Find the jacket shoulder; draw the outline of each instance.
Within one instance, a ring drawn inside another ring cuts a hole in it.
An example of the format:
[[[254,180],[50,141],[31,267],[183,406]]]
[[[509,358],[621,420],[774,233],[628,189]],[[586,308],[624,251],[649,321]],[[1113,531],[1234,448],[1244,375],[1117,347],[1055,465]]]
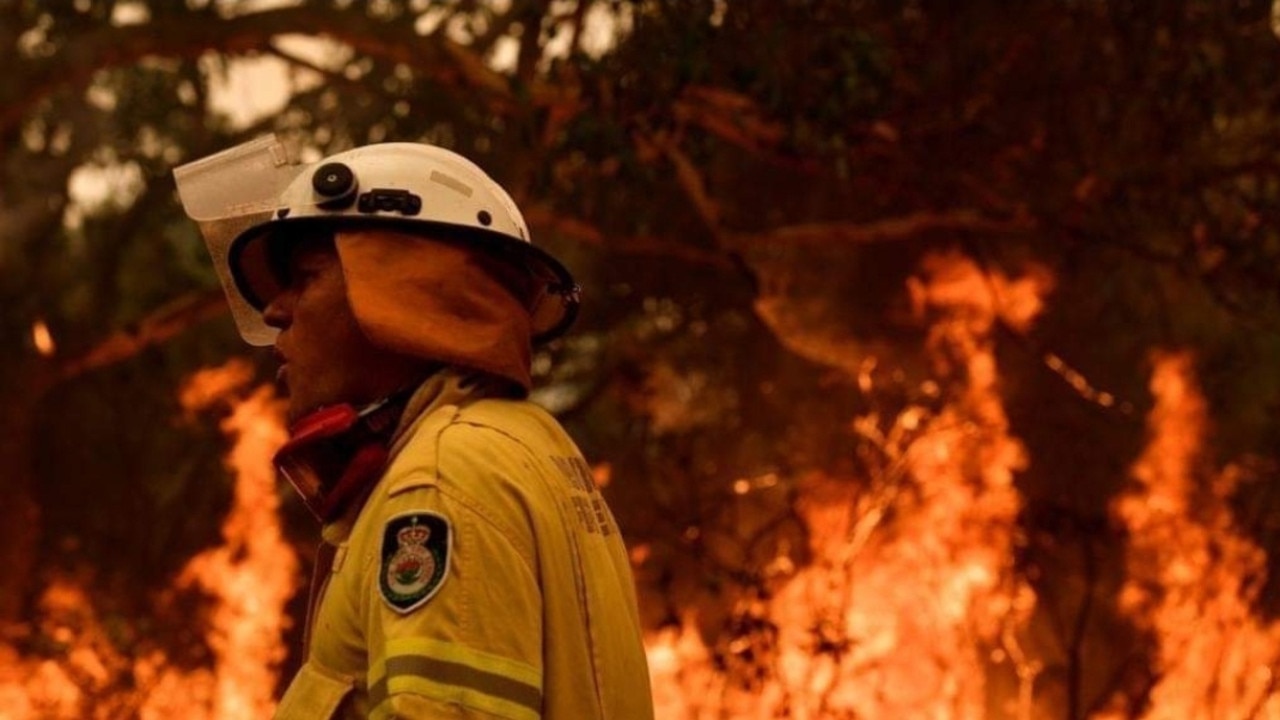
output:
[[[414,487],[435,486],[444,489],[459,489],[472,496],[526,485],[545,475],[548,467],[554,468],[561,457],[578,457],[578,450],[555,419],[535,403],[519,400],[485,399],[460,407],[442,408],[420,422],[403,448],[390,465],[385,476],[385,489],[388,494],[395,494]],[[535,488],[523,487],[526,492]]]
[[[452,424],[458,424],[485,427],[512,435],[516,441],[541,439],[541,436],[563,436],[564,431],[556,420],[545,410],[534,402],[527,400],[495,399],[484,399],[460,408],[453,419]]]

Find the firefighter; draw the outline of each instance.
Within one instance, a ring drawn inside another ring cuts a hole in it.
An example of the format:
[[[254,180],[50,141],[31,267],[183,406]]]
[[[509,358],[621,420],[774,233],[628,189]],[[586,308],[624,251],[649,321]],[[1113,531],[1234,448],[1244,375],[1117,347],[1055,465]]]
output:
[[[578,288],[562,264],[531,244],[526,223],[508,194],[473,163],[440,147],[409,143],[374,144],[334,155],[300,171],[285,164],[279,142],[264,139],[176,169],[179,191],[188,213],[199,221],[242,333],[251,343],[274,343],[281,384],[288,388],[290,437],[276,458],[277,466],[322,524],[322,543],[312,584],[303,664],[280,702],[276,718],[462,718],[643,720],[654,716],[628,555],[586,461],[551,415],[529,401],[531,348],[564,332],[577,312]]]

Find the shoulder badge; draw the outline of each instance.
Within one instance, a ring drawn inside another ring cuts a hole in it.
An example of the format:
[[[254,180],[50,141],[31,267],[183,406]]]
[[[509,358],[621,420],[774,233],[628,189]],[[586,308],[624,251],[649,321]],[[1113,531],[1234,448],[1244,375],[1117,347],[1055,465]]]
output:
[[[423,605],[436,594],[447,576],[451,541],[451,527],[444,517],[430,512],[418,511],[398,515],[388,520],[383,533],[379,584],[382,597],[393,610],[403,614],[408,613]]]

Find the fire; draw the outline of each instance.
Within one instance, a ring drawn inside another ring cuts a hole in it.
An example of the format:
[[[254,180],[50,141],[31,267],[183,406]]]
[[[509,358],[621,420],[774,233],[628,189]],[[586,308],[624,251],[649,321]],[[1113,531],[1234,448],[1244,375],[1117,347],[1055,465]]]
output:
[[[191,412],[224,401],[232,410],[220,427],[233,443],[226,465],[236,475],[232,507],[221,528],[224,544],[193,557],[176,580],[173,590],[198,589],[214,602],[204,637],[214,656],[213,667],[189,669],[175,667],[153,639],[121,637],[101,620],[90,592],[92,577],[53,576],[37,605],[38,627],[8,629],[0,638],[0,720],[154,718],[175,717],[216,720],[270,716],[274,708],[278,666],[286,654],[281,634],[290,624],[284,608],[297,586],[298,560],[283,536],[271,458],[285,438],[281,406],[269,387],[260,388],[238,401],[231,393],[248,384],[253,372],[246,362],[234,361],[222,367],[197,373],[182,390],[183,405]],[[57,649],[43,652],[44,659],[19,653],[20,641],[31,636],[50,639]]]
[[[41,634],[67,649],[59,661],[23,659],[14,647],[0,643],[0,718],[19,720],[30,718],[105,718],[122,708],[118,700],[108,699],[91,714],[86,712],[86,696],[111,690],[128,666],[105,631],[81,584],[69,577],[60,576],[54,578],[45,589],[38,603]]]
[[[735,610],[738,626],[751,629],[704,644],[687,616],[681,626],[650,635],[647,641],[659,718],[765,718],[888,717],[957,719],[1031,716],[1031,686],[1040,668],[1019,647],[1019,634],[1036,605],[1033,591],[1013,570],[1020,498],[1011,480],[1026,460],[1021,446],[1011,435],[996,386],[996,368],[991,331],[997,320],[1024,327],[1035,317],[1047,285],[1042,272],[1015,279],[986,275],[972,262],[955,254],[928,257],[909,287],[918,315],[931,326],[926,346],[936,374],[929,387],[948,386],[949,402],[940,408],[910,405],[891,418],[868,416],[854,421],[853,432],[877,448],[880,471],[868,479],[837,477],[816,471],[795,481],[801,492],[794,508],[807,527],[812,561],[798,572],[779,562],[777,588],[761,597],[745,597]],[[1015,691],[992,702],[987,680],[994,667],[1011,671]]]
[[[659,717],[679,720],[885,717],[948,720],[1064,717],[1052,690],[1037,696],[1037,683],[1053,648],[1035,646],[1028,638],[1038,598],[1013,565],[1021,500],[1012,480],[1028,459],[1011,432],[997,389],[998,375],[991,334],[997,322],[1019,331],[1033,320],[1050,285],[1040,270],[1013,279],[985,273],[961,255],[928,256],[908,286],[917,314],[929,323],[926,348],[934,376],[921,384],[921,396],[941,399],[855,419],[852,430],[882,455],[869,476],[850,478],[819,470],[788,480],[798,491],[792,508],[808,530],[809,561],[798,570],[779,557],[767,590],[740,599],[729,624],[707,630],[694,610],[686,610],[679,623],[648,635],[647,645]],[[1229,500],[1247,475],[1246,462],[1213,469],[1204,450],[1209,411],[1193,380],[1191,357],[1186,353],[1157,355],[1151,385],[1155,403],[1148,419],[1149,442],[1133,466],[1131,486],[1111,507],[1129,542],[1117,605],[1128,621],[1152,639],[1147,680],[1116,692],[1108,706],[1088,712],[1090,720],[1280,719],[1280,623],[1263,619],[1257,606],[1267,571],[1267,553],[1240,528]],[[1063,367],[1053,368],[1087,399],[1107,408],[1118,403]],[[875,360],[865,360],[854,378],[864,393],[875,391]],[[731,486],[735,497],[751,497],[756,484],[743,478]]]
[[[272,457],[287,438],[281,405],[270,386],[263,386],[235,405],[222,424],[223,432],[236,440],[226,462],[236,475],[233,506],[221,529],[225,543],[190,560],[177,581],[178,588],[197,586],[219,600],[205,636],[216,658],[214,676],[215,687],[212,718],[266,717],[275,709],[275,670],[286,654],[280,635],[291,624],[284,607],[297,589],[298,560],[283,535],[278,513],[279,506]],[[189,382],[183,398],[195,402],[208,399],[207,389],[236,384],[247,375],[247,363],[234,362],[226,366],[197,373]]]
[[[880,406],[849,423],[850,444],[860,471],[812,469],[789,477],[779,470],[730,482],[730,502],[743,504],[783,488],[795,494],[786,509],[804,526],[808,552],[792,555],[780,541],[777,556],[750,569],[761,581],[735,596],[723,620],[693,603],[676,609],[675,621],[645,638],[659,717],[664,720],[878,718],[949,720],[1058,718],[1065,712],[1036,694],[1043,660],[1027,638],[1039,598],[1014,566],[1022,501],[1013,478],[1029,462],[1001,403],[993,334],[996,324],[1025,331],[1038,315],[1051,283],[1041,269],[1010,277],[986,271],[962,255],[932,255],[906,286],[916,314],[928,330],[923,349],[932,369],[903,404]],[[226,464],[236,477],[232,507],[222,526],[223,544],[191,558],[161,602],[195,593],[210,600],[199,626],[213,658],[207,667],[179,667],[156,640],[110,622],[111,612],[96,596],[91,573],[50,572],[30,626],[0,627],[0,720],[152,718],[226,719],[269,716],[273,710],[289,599],[297,588],[298,562],[282,533],[271,456],[285,438],[279,402],[268,387],[246,392],[254,377],[249,364],[236,362],[194,375],[179,398],[190,414],[223,404],[230,411],[220,426],[232,444]],[[1148,683],[1116,693],[1110,705],[1089,715],[1090,720],[1194,720],[1216,718],[1280,719],[1280,623],[1265,620],[1256,608],[1268,565],[1265,551],[1240,528],[1229,500],[1249,474],[1243,462],[1215,469],[1205,449],[1209,410],[1193,379],[1191,355],[1180,353],[1155,356],[1147,444],[1131,468],[1130,486],[1111,508],[1128,541],[1117,607],[1151,642]],[[871,397],[882,381],[874,358],[851,363],[853,381]],[[1108,406],[1084,379],[1052,367],[1089,399]],[[631,548],[632,562],[642,567],[653,554],[650,545]],[[597,484],[608,485],[613,469],[605,463],[593,469]]]
[[[1236,464],[1214,472],[1202,451],[1207,424],[1206,404],[1195,385],[1188,353],[1157,355],[1150,387],[1156,402],[1148,418],[1149,444],[1132,469],[1132,488],[1115,503],[1114,511],[1131,536],[1126,560],[1128,577],[1120,596],[1120,606],[1137,626],[1153,634],[1157,649],[1153,670],[1155,681],[1143,720],[1178,720],[1202,718],[1280,718],[1280,681],[1275,674],[1280,665],[1280,623],[1263,623],[1255,613],[1255,605],[1266,574],[1266,553],[1237,528],[1229,500],[1243,473]]]

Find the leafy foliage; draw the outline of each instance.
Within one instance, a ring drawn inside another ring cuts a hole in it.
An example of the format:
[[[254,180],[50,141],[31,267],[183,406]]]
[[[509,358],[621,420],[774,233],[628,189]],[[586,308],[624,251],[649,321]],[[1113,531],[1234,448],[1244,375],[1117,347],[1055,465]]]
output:
[[[556,406],[590,456],[611,466],[610,496],[628,538],[651,553],[642,577],[668,596],[645,606],[654,625],[694,597],[725,606],[741,593],[768,591],[762,559],[789,552],[804,562],[802,529],[794,515],[795,479],[816,468],[856,477],[869,449],[849,431],[855,416],[907,407],[928,372],[904,283],[928,251],[960,249],[993,271],[1045,266],[1056,280],[1047,311],[1031,330],[1003,327],[999,353],[1009,414],[1033,461],[1018,482],[1028,500],[1025,568],[1076,568],[1077,545],[1119,547],[1104,513],[1140,443],[1150,351],[1181,345],[1197,350],[1223,458],[1247,457],[1257,479],[1275,479],[1280,397],[1280,203],[1280,51],[1265,2],[883,2],[878,0],[477,2],[307,2],[260,10],[229,2],[0,2],[0,207],[0,382],[6,393],[0,465],[21,469],[0,479],[0,490],[44,506],[43,523],[10,517],[9,534],[41,533],[43,558],[61,553],[70,534],[107,573],[151,579],[201,542],[214,542],[222,485],[215,434],[174,420],[176,385],[191,371],[242,351],[225,316],[111,365],[80,362],[115,334],[135,332],[153,312],[217,294],[216,280],[172,192],[170,168],[264,131],[277,131],[309,157],[377,140],[431,140],[467,153],[509,187],[529,213],[537,240],[568,261],[589,291],[579,330],[539,359],[545,399]],[[214,101],[244,60],[283,69],[285,107],[239,122]],[[1260,481],[1240,490],[1252,532],[1268,547],[1280,538],[1280,500]],[[1042,591],[1064,595],[1064,614],[1115,589],[1114,578],[1082,591],[1055,571],[1038,575]],[[16,558],[13,579],[0,585],[0,618],[31,592],[36,560]],[[1051,354],[1118,401],[1100,406],[1045,364]],[[771,500],[740,499],[735,482],[773,475],[783,483]],[[35,322],[48,322],[58,351],[42,357],[30,337]],[[879,395],[858,387],[856,370],[876,363]],[[614,33],[603,50],[584,41],[593,23]],[[761,528],[757,538],[707,539],[746,528]],[[326,39],[301,52],[296,35]],[[1107,665],[1088,687],[1101,694]],[[106,196],[87,203],[85,186]]]

